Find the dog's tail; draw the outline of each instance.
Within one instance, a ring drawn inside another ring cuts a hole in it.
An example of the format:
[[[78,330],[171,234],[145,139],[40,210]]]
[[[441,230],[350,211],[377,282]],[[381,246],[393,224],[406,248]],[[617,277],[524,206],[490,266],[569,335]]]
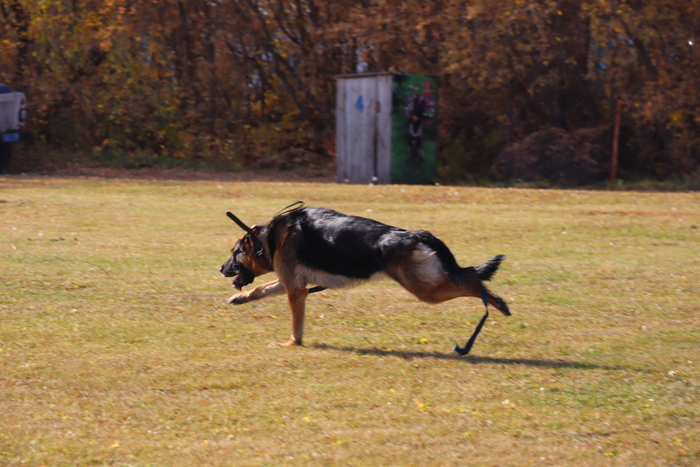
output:
[[[506,257],[505,255],[496,255],[490,259],[478,265],[474,266],[478,276],[481,281],[490,281],[495,274],[501,263]]]

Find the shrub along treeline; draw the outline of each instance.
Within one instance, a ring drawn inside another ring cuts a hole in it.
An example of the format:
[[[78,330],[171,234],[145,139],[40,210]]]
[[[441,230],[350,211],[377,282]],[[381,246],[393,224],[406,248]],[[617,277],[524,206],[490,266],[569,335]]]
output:
[[[560,0],[401,0],[343,0],[327,2],[316,0],[0,0],[0,81],[28,95],[31,128],[37,133],[39,144],[68,153],[85,150],[103,154],[118,151],[135,158],[146,154],[236,165],[291,147],[303,147],[322,154],[333,155],[335,91],[334,75],[362,71],[392,71],[436,76],[440,83],[440,149],[443,172],[458,176],[484,174],[502,148],[542,128],[557,127],[569,130],[610,125],[619,98],[626,146],[634,151],[626,169],[639,175],[664,177],[696,170],[700,160],[700,44],[700,3],[696,0]]]

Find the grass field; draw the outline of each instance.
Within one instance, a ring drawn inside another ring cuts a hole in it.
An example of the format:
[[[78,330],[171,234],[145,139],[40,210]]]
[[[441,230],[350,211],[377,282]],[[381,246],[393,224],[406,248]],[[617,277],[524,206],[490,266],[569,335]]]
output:
[[[700,465],[700,194],[467,188],[416,186],[346,186],[305,183],[18,177],[0,178],[0,465],[230,466],[235,465],[592,465]],[[305,348],[269,348],[268,343],[287,339],[292,329],[284,296],[233,308],[225,303],[235,290],[217,271],[241,231],[223,214],[230,209],[248,223],[263,223],[283,207],[298,199],[407,228],[431,230],[449,245],[462,265],[479,263],[500,252],[508,256],[490,287],[510,303],[513,316],[492,315],[470,355],[462,358],[451,352],[456,341],[463,345],[484,311],[478,299],[460,299],[435,306],[423,305],[393,282],[372,283],[353,290],[327,291],[308,298]]]

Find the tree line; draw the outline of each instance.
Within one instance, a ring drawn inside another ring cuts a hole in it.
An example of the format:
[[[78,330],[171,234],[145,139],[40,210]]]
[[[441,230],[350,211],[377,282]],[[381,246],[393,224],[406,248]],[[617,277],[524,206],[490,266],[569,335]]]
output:
[[[334,75],[359,72],[388,71],[435,76],[439,81],[440,164],[449,174],[483,174],[501,149],[542,128],[555,127],[572,130],[610,125],[619,100],[626,144],[634,151],[627,168],[637,175],[664,177],[696,170],[700,162],[700,46],[700,3],[694,0],[339,0],[331,2],[305,0],[0,0],[0,82],[28,95],[31,127],[44,147],[70,151],[123,151],[127,155],[152,154],[166,157],[240,164],[291,147],[302,147],[324,155],[333,156],[335,89]]]

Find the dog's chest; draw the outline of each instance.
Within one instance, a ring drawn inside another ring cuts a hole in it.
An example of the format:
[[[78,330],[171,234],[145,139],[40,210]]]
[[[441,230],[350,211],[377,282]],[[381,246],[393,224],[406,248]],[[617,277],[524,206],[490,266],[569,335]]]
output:
[[[297,265],[295,272],[298,278],[308,284],[313,284],[329,288],[347,288],[357,286],[369,281],[387,279],[388,277],[384,272],[378,272],[373,274],[367,278],[358,278],[329,273],[302,265]]]

